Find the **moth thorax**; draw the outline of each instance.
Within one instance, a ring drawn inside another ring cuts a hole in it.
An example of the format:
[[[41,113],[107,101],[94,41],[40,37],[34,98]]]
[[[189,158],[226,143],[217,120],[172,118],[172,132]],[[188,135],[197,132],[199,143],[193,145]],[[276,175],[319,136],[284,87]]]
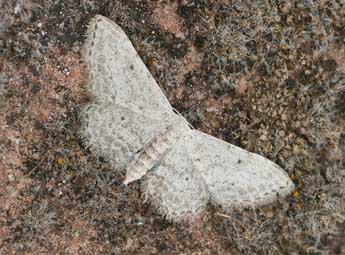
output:
[[[179,125],[170,125],[157,134],[154,138],[145,145],[143,149],[136,154],[133,160],[129,163],[127,168],[126,179],[123,183],[127,185],[129,183],[139,179],[143,176],[157,164],[179,139]]]

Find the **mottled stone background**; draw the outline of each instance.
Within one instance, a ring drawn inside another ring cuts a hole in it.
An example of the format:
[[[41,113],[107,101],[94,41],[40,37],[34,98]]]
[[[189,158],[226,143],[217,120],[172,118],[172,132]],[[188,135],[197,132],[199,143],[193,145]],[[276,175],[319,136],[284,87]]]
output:
[[[345,254],[345,160],[345,121],[345,4],[344,0],[292,1],[244,0],[240,1],[210,0],[180,1],[30,0],[0,0],[0,254]],[[196,128],[273,160],[287,171],[297,187],[291,196],[264,207],[255,209],[235,210],[230,214],[225,214],[218,208],[209,207],[202,220],[192,223],[173,224],[164,219],[148,204],[144,203],[138,183],[127,188],[121,185],[124,177],[86,148],[78,135],[80,109],[90,100],[85,91],[86,75],[80,54],[87,23],[96,13],[104,15],[115,21],[126,31],[145,63],[172,103]]]

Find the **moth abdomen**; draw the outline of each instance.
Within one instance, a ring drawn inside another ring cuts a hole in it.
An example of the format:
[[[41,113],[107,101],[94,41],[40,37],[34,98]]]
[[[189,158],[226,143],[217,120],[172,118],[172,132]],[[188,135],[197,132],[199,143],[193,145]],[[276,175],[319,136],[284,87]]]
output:
[[[166,127],[147,143],[144,147],[134,158],[128,165],[127,170],[126,178],[124,182],[126,185],[129,183],[139,179],[143,176],[157,164],[161,161],[164,156],[172,147],[178,140],[178,125],[171,125]]]

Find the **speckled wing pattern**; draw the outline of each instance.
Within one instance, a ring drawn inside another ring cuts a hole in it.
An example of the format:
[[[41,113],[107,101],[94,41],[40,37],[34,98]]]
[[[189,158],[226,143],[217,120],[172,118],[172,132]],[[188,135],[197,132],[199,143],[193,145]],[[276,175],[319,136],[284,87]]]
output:
[[[205,181],[194,164],[191,154],[190,148],[191,136],[191,130],[189,129],[178,129],[179,131],[180,139],[173,145],[171,149],[161,160],[159,166],[148,172],[147,176],[144,177],[142,184],[144,195],[147,198],[157,207],[160,213],[173,220],[178,221],[185,219],[191,219],[202,212],[206,207],[209,200],[209,193]]]
[[[107,18],[97,15],[89,24],[83,55],[89,68],[89,91],[100,100],[104,101],[108,100],[114,103],[121,104],[133,110],[149,113],[151,117],[155,117],[160,118],[167,113],[172,111],[171,105],[137,53],[126,35],[121,28]]]
[[[104,17],[98,15],[90,22],[83,54],[89,72],[89,91],[97,98],[84,109],[82,134],[89,145],[100,155],[106,158],[115,166],[126,171],[125,185],[141,178],[144,197],[157,207],[159,211],[169,219],[177,221],[195,217],[204,210],[208,202],[220,205],[226,210],[232,207],[243,206],[252,206],[268,203],[278,197],[287,195],[294,187],[287,174],[277,165],[264,157],[249,152],[211,136],[190,128],[183,117],[174,112],[166,97],[143,63],[126,35],[118,25]]]
[[[192,156],[194,164],[205,181],[209,191],[212,203],[221,205],[225,209],[233,207],[243,206],[248,207],[268,203],[274,200],[278,195],[282,197],[288,194],[294,187],[294,185],[286,173],[275,163],[257,154],[250,152],[219,139],[196,130],[193,130],[192,147]]]
[[[83,111],[84,121],[82,132],[88,144],[103,156],[121,168],[125,168],[138,151],[167,125],[166,121],[172,113],[172,109],[168,101],[140,58],[124,32],[113,22],[104,17],[97,15],[89,24],[83,55],[88,71],[89,79],[88,84],[90,93],[97,99]]]

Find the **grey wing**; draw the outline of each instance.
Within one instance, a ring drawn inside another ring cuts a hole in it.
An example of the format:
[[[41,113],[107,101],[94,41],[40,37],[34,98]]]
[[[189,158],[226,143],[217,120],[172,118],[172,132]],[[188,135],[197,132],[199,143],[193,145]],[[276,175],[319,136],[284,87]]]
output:
[[[265,204],[270,202],[279,196],[284,196],[290,193],[294,185],[286,173],[278,165],[267,159],[259,155],[252,153],[214,137],[198,131],[193,131],[194,138],[192,145],[194,163],[205,181],[209,190],[211,198],[210,199],[212,203],[221,205],[225,209],[238,206],[254,206],[260,204]]]
[[[158,209],[161,214],[174,221],[179,221],[193,218],[200,214],[205,208],[209,199],[209,194],[205,183],[201,175],[196,169],[190,156],[188,147],[191,139],[190,130],[184,134],[181,131],[181,137],[179,140],[164,157],[158,166],[150,171],[144,179],[142,183],[143,190],[145,197],[151,201]]]
[[[140,58],[129,39],[121,28],[112,21],[100,15],[96,15],[90,22],[84,49],[83,55],[89,70],[89,88],[92,94],[96,96],[99,101],[111,101],[117,104],[126,106],[130,104],[132,108],[148,112],[153,116],[159,116],[172,111],[171,106],[164,94]]]
[[[141,112],[137,112],[130,108],[126,108],[112,103],[100,103],[102,104],[94,103],[84,109],[82,114],[83,124],[81,132],[83,137],[86,138],[87,144],[95,150],[98,154],[103,156],[118,167],[122,168],[126,168],[127,164],[133,159],[135,154],[142,149],[147,142],[153,137],[165,126],[167,121],[160,119],[156,119],[144,114]]]
[[[83,123],[82,134],[90,146],[94,148],[97,152],[118,166],[125,167],[138,151],[142,149],[145,143],[157,135],[161,129],[165,127],[169,121],[169,116],[173,116],[173,111],[168,101],[140,58],[123,30],[113,22],[102,16],[96,15],[89,24],[83,55],[89,70],[89,90],[96,98],[95,102],[86,107],[83,112]]]

